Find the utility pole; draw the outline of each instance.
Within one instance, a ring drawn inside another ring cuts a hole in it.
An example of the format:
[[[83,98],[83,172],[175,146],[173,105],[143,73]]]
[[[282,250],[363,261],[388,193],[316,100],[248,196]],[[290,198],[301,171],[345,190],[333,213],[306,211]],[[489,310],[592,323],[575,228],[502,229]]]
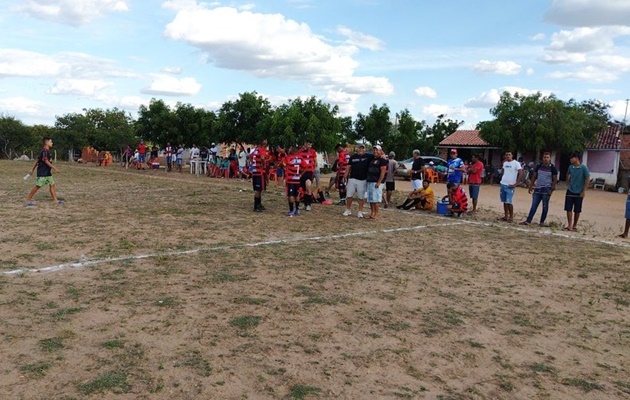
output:
[[[628,109],[628,105],[630,101],[630,99],[626,99],[626,104],[624,116],[623,123],[623,128],[622,133],[624,133],[626,125],[626,120]]]

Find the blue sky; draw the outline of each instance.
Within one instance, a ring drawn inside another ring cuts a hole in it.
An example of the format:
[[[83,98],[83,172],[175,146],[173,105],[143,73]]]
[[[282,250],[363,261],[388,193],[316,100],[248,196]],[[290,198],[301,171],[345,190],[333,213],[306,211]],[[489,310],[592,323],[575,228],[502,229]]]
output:
[[[490,118],[489,111],[504,90],[529,94],[538,91],[564,99],[598,99],[611,105],[612,116],[623,120],[630,88],[630,0],[479,0],[475,1],[363,0],[288,0],[204,2],[193,0],[0,0],[0,114],[14,116],[28,124],[54,124],[56,116],[91,108],[124,108],[136,118],[138,107],[156,97],[174,106],[178,101],[211,110],[247,91],[256,91],[277,105],[292,98],[314,96],[339,107],[344,116],[368,111],[371,104],[388,104],[393,113],[406,108],[419,120],[433,121],[438,114],[465,121],[465,129]]]

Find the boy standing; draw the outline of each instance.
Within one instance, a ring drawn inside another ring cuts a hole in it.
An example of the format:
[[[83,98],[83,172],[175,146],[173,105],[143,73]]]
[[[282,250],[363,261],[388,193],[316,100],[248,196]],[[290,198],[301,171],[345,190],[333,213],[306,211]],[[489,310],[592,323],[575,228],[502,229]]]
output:
[[[583,199],[590,180],[590,173],[587,167],[581,164],[577,153],[571,153],[569,161],[571,165],[569,166],[567,174],[567,180],[568,184],[565,199],[565,210],[567,214],[567,221],[568,223],[564,230],[569,231],[577,231],[576,227],[582,210]]]
[[[468,168],[468,173],[469,191],[473,206],[471,213],[475,213],[477,209],[477,206],[481,182],[482,184],[482,179],[481,175],[484,170],[484,166],[475,153],[471,157],[472,161]]]
[[[546,151],[543,155],[543,162],[533,170],[529,185],[529,193],[533,195],[531,208],[526,220],[520,223],[522,225],[527,225],[531,224],[540,203],[542,202],[542,213],[539,226],[545,226],[545,222],[548,212],[550,198],[557,185],[558,177],[558,172],[556,168],[551,162],[551,153]]]
[[[26,200],[26,206],[31,207],[35,205],[35,203],[32,199],[36,192],[42,187],[49,184],[49,188],[53,201],[57,204],[63,204],[63,201],[57,198],[56,190],[54,184],[54,180],[52,176],[52,172],[58,173],[60,172],[51,162],[50,148],[52,147],[53,143],[52,139],[46,136],[43,140],[44,146],[31,170],[29,174],[32,175],[37,167],[37,177],[35,185],[30,192]]]
[[[301,175],[305,166],[304,160],[302,158],[297,152],[296,148],[292,146],[289,150],[289,154],[282,159],[282,164],[285,168],[286,176],[286,193],[289,206],[289,211],[286,215],[289,217],[298,216],[299,212],[297,201],[299,195]]]

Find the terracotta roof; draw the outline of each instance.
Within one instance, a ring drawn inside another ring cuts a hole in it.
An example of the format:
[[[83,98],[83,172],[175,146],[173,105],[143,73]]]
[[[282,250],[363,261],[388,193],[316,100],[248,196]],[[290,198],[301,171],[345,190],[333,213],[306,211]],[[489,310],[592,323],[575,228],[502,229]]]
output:
[[[621,131],[618,126],[609,126],[608,128],[598,133],[595,142],[587,142],[585,145],[586,149],[593,150],[617,150],[620,146],[620,137]]]
[[[479,130],[457,130],[439,143],[438,147],[447,147],[451,146],[456,147],[492,147],[489,143],[482,139],[479,134]]]

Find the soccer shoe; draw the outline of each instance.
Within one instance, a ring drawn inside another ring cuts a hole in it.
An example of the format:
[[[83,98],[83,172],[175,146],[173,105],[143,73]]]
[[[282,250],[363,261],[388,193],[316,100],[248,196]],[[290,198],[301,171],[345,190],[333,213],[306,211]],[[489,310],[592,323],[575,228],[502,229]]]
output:
[[[263,211],[264,210],[259,207],[255,207],[253,211],[255,212],[262,213]]]
[[[350,216],[352,213],[350,209],[346,209],[343,213],[342,215],[345,216]]]
[[[358,213],[357,211],[357,217],[360,218],[364,218],[363,212],[359,211]]]
[[[305,211],[311,211],[311,207],[312,206],[308,205],[305,207]]]
[[[344,198],[342,199],[340,199],[338,203],[340,205],[345,205],[346,203],[346,199]]]
[[[29,201],[31,202],[27,202],[25,205],[25,207],[33,207],[37,204],[33,201]]]
[[[293,214],[294,216],[298,216],[300,215],[299,210],[300,209],[295,209]]]
[[[292,211],[290,211],[286,213],[287,218],[288,217],[292,217],[294,216],[294,212]]]
[[[258,207],[261,211],[265,211],[266,209],[261,203]]]

